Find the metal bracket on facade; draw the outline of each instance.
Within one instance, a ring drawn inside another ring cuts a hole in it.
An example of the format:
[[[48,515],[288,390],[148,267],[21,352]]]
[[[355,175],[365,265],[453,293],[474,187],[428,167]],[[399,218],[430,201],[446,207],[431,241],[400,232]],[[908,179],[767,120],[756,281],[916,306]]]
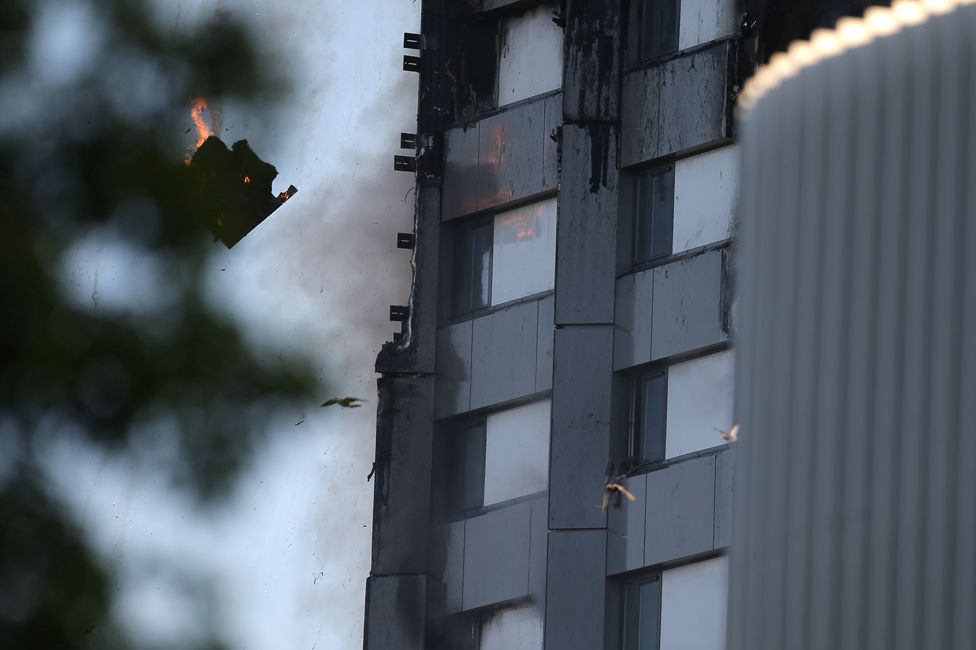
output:
[[[397,248],[404,249],[414,249],[416,240],[415,234],[411,233],[401,233],[397,233]]]
[[[403,322],[407,320],[409,316],[409,307],[407,306],[391,305],[389,315],[390,320],[396,322]]]
[[[407,71],[420,72],[420,64],[421,60],[420,57],[409,55],[403,55],[403,70]]]
[[[394,155],[394,169],[397,171],[415,172],[417,167],[416,157],[410,156]]]
[[[414,133],[400,133],[400,149],[415,149],[417,141],[417,135]]]
[[[406,49],[410,49],[419,50],[423,49],[424,42],[424,38],[422,34],[405,32],[403,35],[403,47]]]

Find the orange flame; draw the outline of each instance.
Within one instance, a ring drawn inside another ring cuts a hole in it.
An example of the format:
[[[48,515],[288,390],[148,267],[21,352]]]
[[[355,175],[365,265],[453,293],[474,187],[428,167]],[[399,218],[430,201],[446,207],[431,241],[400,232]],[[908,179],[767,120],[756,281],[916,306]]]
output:
[[[207,108],[207,103],[204,98],[200,97],[194,100],[191,112],[191,118],[196,128],[198,137],[195,147],[198,149],[213,133],[210,127],[204,122],[202,114]]]

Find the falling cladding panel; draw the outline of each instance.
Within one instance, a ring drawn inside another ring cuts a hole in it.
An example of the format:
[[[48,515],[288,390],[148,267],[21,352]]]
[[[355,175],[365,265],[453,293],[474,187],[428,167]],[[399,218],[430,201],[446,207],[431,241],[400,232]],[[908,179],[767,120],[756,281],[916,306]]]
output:
[[[465,525],[463,608],[467,610],[529,595],[529,575],[532,502],[522,502],[466,520]]]
[[[471,376],[472,321],[466,321],[437,331],[435,406],[435,416],[439,418],[469,410],[470,406]]]
[[[547,137],[545,113],[546,100],[542,99],[487,117],[479,123],[480,134],[477,203],[478,209],[486,209],[549,189],[545,182],[544,163],[544,141]]]
[[[549,503],[549,528],[603,528],[606,524],[606,516],[599,507],[609,456],[612,376],[611,355],[613,340],[612,325],[591,327],[564,327],[556,330],[556,361],[554,375],[550,461]]]
[[[722,250],[714,250],[687,258],[653,269],[653,319],[651,335],[651,361],[690,351],[723,341],[728,337],[722,328],[723,314],[723,279]]]
[[[647,474],[642,474],[623,480],[624,487],[634,495],[636,500],[632,502],[622,498],[618,503],[614,498],[608,509],[607,574],[611,575],[644,567],[645,526],[646,512],[646,488]]]
[[[474,409],[535,393],[536,384],[538,325],[538,302],[532,301],[494,312],[473,320],[472,367],[470,408]]]
[[[613,367],[615,371],[648,362],[651,358],[652,310],[654,283],[654,269],[621,277],[617,282],[615,306],[615,330],[614,334]]]
[[[574,530],[570,531],[554,531],[549,534],[545,644],[546,650],[590,650],[603,647],[606,576],[606,536],[603,530]]]
[[[557,315],[559,323],[608,323],[613,321],[613,292],[616,259],[617,199],[617,173],[615,165],[607,161],[614,160],[617,146],[616,127],[606,124],[586,126],[567,125],[563,127],[562,184],[559,217],[556,269],[557,283]]]
[[[367,579],[367,615],[366,636],[364,640],[364,650],[413,650],[424,646],[425,609],[427,586],[426,575],[396,575],[394,576],[373,576]]]
[[[449,220],[478,210],[479,127],[477,124],[471,127],[453,129],[445,133],[445,158],[442,207],[441,219]]]
[[[646,534],[644,560],[647,565],[657,564],[708,551],[713,548],[714,535],[715,457],[708,456],[682,462],[647,474]]]
[[[726,115],[728,90],[728,70],[732,47],[727,41],[700,51],[673,59],[665,63],[628,73],[624,78],[621,165],[627,166],[702,146],[728,137],[730,115]]]
[[[537,392],[552,389],[553,369],[554,322],[554,298],[550,296],[538,302],[538,313],[536,375],[536,383],[535,388]]]

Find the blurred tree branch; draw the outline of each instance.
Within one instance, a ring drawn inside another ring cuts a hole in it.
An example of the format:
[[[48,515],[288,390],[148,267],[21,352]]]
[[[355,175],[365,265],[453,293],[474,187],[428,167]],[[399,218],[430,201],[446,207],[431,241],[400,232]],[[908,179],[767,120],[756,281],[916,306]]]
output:
[[[171,32],[154,23],[146,6],[136,0],[54,1],[5,0],[0,16],[0,295],[4,296],[0,336],[0,450],[21,450],[0,463],[0,604],[0,647],[30,648],[138,647],[138,642],[107,632],[94,644],[90,630],[111,628],[111,586],[105,572],[40,471],[36,437],[41,426],[121,453],[138,439],[138,431],[159,421],[174,424],[172,476],[204,503],[224,495],[272,417],[284,407],[305,403],[315,388],[310,368],[299,363],[270,364],[246,346],[235,324],[209,306],[200,287],[203,264],[212,244],[205,217],[191,201],[182,157],[188,102],[198,95],[217,103],[259,101],[278,91],[253,40],[241,26],[221,15],[195,33]],[[141,308],[99,304],[97,285],[92,288],[91,305],[73,298],[64,277],[73,252],[96,231],[152,262],[164,291],[140,299]],[[75,68],[49,78],[37,73],[37,51],[69,47],[38,36],[44,11],[82,10],[91,19],[90,41],[70,64]]]

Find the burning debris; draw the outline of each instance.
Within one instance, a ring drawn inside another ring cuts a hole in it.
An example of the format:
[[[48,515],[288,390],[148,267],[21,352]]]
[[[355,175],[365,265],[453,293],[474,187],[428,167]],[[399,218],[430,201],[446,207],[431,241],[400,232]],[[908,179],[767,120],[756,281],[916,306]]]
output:
[[[259,158],[245,140],[236,141],[229,149],[211,130],[204,120],[202,113],[207,107],[206,101],[201,98],[194,101],[191,116],[198,133],[196,149],[186,162],[191,179],[191,203],[202,214],[214,236],[230,248],[261,223],[274,211],[298,191],[293,185],[276,196],[271,191],[272,182],[278,173],[275,167]]]

